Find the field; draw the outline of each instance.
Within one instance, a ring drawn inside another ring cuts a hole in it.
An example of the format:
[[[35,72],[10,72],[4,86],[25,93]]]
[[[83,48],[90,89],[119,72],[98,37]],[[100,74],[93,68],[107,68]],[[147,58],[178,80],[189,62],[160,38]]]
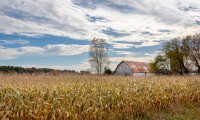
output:
[[[80,75],[67,74],[63,75],[53,76],[42,74],[44,75],[29,75],[25,74],[21,75],[13,74],[14,75],[6,74],[0,74],[0,119],[41,119],[114,119],[112,120],[121,119],[194,119],[200,119],[200,80],[199,76],[168,76],[164,77],[160,76],[146,77],[132,77],[114,76]]]

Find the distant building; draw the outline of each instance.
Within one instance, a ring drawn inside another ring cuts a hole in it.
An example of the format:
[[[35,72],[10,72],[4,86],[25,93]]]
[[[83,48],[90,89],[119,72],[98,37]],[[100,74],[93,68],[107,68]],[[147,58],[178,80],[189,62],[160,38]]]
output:
[[[152,74],[148,72],[150,71],[148,70],[150,65],[151,64],[142,62],[128,61],[122,61],[117,67],[114,73],[116,75],[120,75],[135,76],[149,76]]]

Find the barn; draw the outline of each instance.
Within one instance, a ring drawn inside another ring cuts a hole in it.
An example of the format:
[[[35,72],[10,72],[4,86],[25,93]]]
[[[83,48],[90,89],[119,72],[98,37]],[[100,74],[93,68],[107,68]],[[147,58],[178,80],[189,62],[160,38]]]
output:
[[[122,61],[116,68],[115,72],[113,73],[116,75],[121,75],[136,76],[147,76],[151,75],[148,70],[148,69],[150,65],[151,64],[143,62],[127,61]]]

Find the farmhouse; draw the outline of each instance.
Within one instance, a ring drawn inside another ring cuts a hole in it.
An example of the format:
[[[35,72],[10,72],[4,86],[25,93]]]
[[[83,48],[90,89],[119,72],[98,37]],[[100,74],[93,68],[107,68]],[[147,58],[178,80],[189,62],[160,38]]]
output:
[[[140,62],[130,61],[122,61],[116,68],[115,73],[114,71],[115,75],[122,75],[137,76],[146,76],[151,74],[147,72],[149,72],[148,69],[150,65],[149,64],[149,63]]]

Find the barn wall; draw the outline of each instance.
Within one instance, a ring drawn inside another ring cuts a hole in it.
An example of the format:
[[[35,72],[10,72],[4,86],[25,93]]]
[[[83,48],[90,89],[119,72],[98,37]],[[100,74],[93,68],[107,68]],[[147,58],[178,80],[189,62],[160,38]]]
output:
[[[130,68],[126,63],[122,62],[117,68],[115,72],[115,75],[131,75],[132,77],[132,72]]]
[[[138,76],[145,77],[145,73],[133,73],[133,76]],[[153,76],[155,74],[150,73],[146,73],[146,77],[149,76]]]
[[[133,76],[145,76],[145,73],[133,73]]]

